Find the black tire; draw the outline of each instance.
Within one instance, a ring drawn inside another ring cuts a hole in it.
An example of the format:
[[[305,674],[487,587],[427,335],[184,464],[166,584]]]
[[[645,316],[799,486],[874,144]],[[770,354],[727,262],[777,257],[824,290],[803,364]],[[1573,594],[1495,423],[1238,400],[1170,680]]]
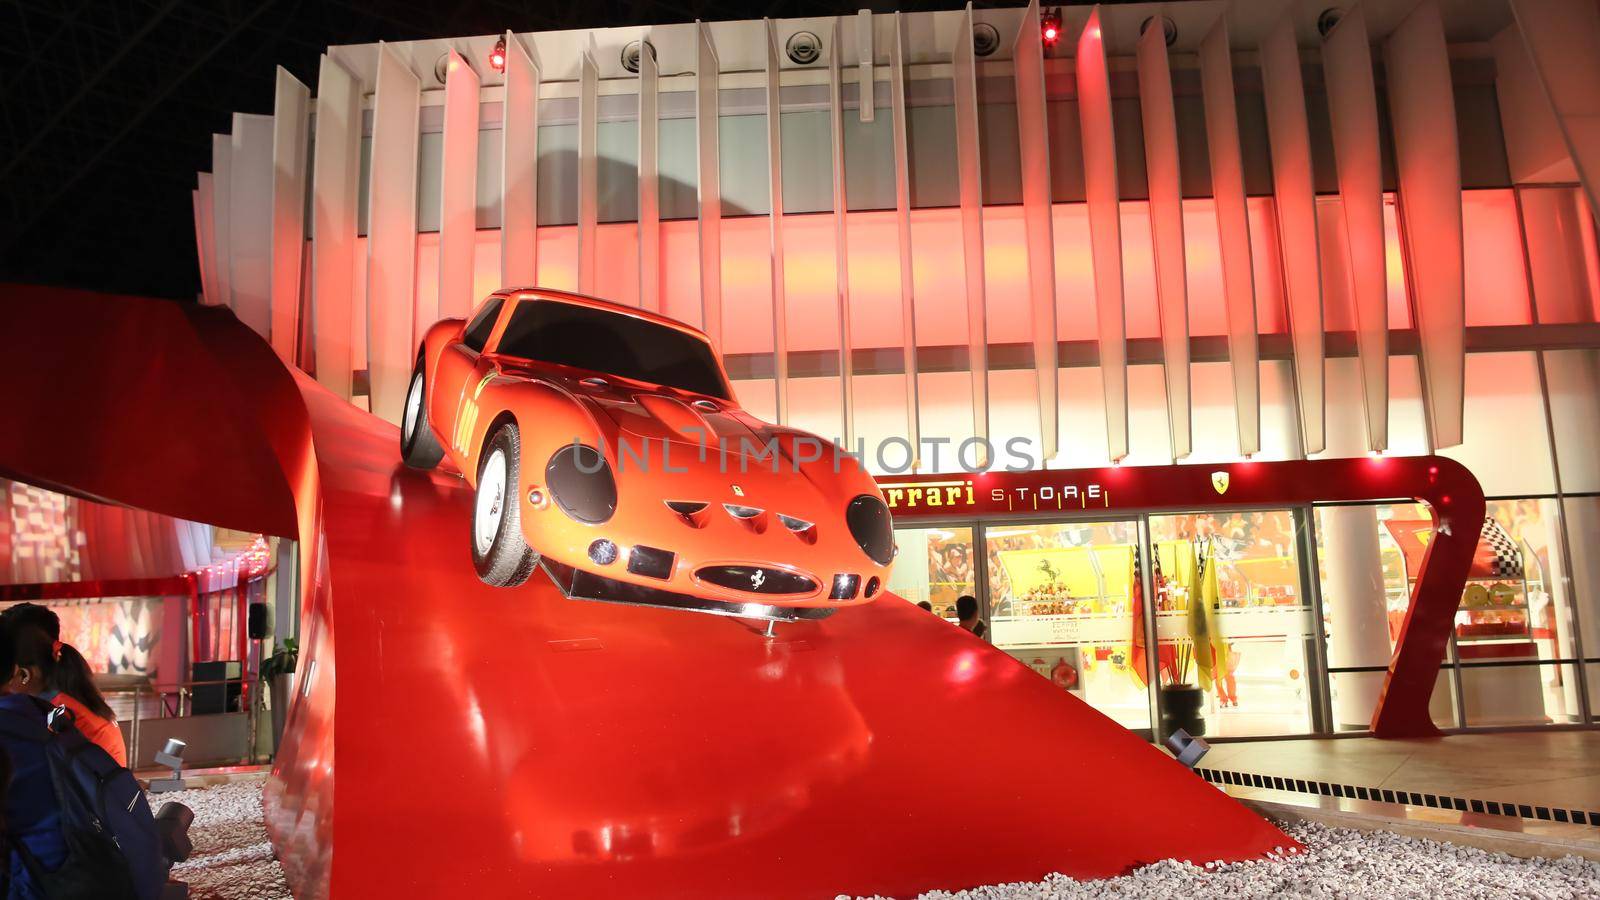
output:
[[[520,435],[515,424],[507,424],[500,427],[489,439],[480,458],[469,538],[474,563],[481,581],[495,587],[513,587],[523,584],[531,575],[540,561],[540,555],[525,543],[520,523]],[[496,471],[495,466],[504,466],[503,471]],[[490,476],[486,485],[485,473]]]
[[[400,447],[403,462],[409,467],[422,470],[435,469],[444,455],[444,449],[432,429],[427,414],[425,372],[423,361],[419,359],[408,389],[401,426]]]

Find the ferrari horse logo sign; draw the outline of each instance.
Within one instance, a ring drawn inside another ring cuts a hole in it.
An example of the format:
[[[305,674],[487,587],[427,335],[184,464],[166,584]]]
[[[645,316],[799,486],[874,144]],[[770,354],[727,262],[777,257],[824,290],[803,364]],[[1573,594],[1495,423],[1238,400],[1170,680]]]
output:
[[[1211,474],[1211,483],[1217,494],[1221,495],[1225,494],[1228,489],[1230,482],[1230,473],[1226,471],[1216,471]]]
[[[759,591],[766,578],[762,570],[758,569],[750,576],[752,588]]]

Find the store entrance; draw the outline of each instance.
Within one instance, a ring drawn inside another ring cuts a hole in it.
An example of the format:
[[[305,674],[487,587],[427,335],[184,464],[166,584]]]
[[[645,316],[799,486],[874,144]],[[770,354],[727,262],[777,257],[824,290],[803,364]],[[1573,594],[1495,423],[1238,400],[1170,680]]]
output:
[[[901,554],[889,587],[912,602],[928,601],[938,615],[954,622],[957,597],[977,596],[989,641],[1030,669],[1130,729],[1151,738],[1177,727],[1216,738],[1313,733],[1319,716],[1312,674],[1319,664],[1311,637],[1315,618],[1308,588],[1303,509],[1267,509],[1045,520],[991,519],[896,529]]]
[[[1143,653],[1145,620],[1148,613],[1136,568],[1140,556],[1139,523],[1131,519],[1026,523],[987,523],[984,532],[986,603],[992,643],[1059,687],[1072,693],[1126,727],[1147,734],[1151,728],[1151,711]]]

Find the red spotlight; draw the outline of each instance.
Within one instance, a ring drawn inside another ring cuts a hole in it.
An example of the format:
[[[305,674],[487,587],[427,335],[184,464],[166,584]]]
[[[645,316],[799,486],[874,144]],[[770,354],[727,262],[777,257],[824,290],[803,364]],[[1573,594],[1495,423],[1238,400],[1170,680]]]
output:
[[[506,67],[506,54],[507,50],[506,43],[504,38],[500,38],[497,42],[489,58],[490,65],[496,72],[504,72]]]
[[[1042,14],[1041,18],[1042,38],[1046,47],[1052,47],[1057,43],[1061,35],[1061,17],[1059,11],[1052,10]]]

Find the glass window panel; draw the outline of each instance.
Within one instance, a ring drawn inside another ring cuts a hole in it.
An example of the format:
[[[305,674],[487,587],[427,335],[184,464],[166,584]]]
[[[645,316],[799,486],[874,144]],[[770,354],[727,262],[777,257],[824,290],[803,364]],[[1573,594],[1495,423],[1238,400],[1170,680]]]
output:
[[[1150,540],[1160,564],[1156,619],[1162,680],[1161,705],[1175,727],[1219,737],[1308,733],[1311,729],[1309,670],[1311,623],[1309,600],[1303,595],[1295,518],[1289,509],[1155,516],[1150,519]],[[1195,560],[1208,557],[1215,561],[1214,585]],[[1194,687],[1201,689],[1199,710],[1192,709]]]
[[[638,119],[598,122],[596,130],[597,156],[597,218],[600,223],[635,222],[638,218]],[[764,155],[765,143],[759,145]],[[761,183],[764,191],[765,182],[764,178]]]
[[[1594,451],[1600,444],[1600,350],[1559,350],[1544,352],[1545,375],[1556,447],[1556,458],[1564,493],[1600,492],[1600,454]]]
[[[1247,199],[1247,212],[1250,232],[1253,276],[1257,307],[1257,329],[1260,334],[1286,333],[1288,329],[1282,274],[1282,266],[1277,237],[1277,217],[1273,198],[1268,196],[1254,196]]]
[[[1528,324],[1531,320],[1526,273],[1521,252],[1515,252],[1521,245],[1513,193],[1508,189],[1463,191],[1462,197],[1466,322],[1467,326]]]
[[[1411,311],[1405,276],[1404,258],[1402,253],[1395,193],[1389,192],[1384,194],[1384,214],[1386,275],[1388,306],[1388,324],[1390,329],[1411,327]]]
[[[1580,722],[1581,713],[1574,668],[1552,665],[1505,666],[1507,660],[1546,660],[1567,657],[1574,652],[1566,586],[1552,565],[1559,560],[1559,522],[1556,501],[1547,499],[1490,500],[1486,525],[1456,619],[1456,653],[1461,666],[1462,703],[1469,727]]]
[[[1581,721],[1576,692],[1576,669],[1570,665],[1552,664],[1500,665],[1494,666],[1472,665],[1464,661],[1461,669],[1462,701],[1468,727],[1491,727],[1521,725],[1567,724]]]
[[[997,647],[1128,728],[1150,728],[1146,669],[1139,667],[1137,647],[1143,641],[1144,615],[1138,580],[1132,578],[1138,546],[1136,523],[1132,520],[1035,524],[995,523],[985,532],[991,638]]]
[[[1486,525],[1458,618],[1458,650],[1463,662],[1483,653],[1496,658],[1535,658],[1545,660],[1575,657],[1569,580],[1565,576],[1566,565],[1561,551],[1560,510],[1557,500],[1546,498],[1489,501]],[[1463,626],[1498,636],[1498,643],[1478,643],[1470,653]],[[1485,630],[1484,623],[1495,623]]]
[[[1567,561],[1570,572],[1570,588],[1575,601],[1582,656],[1589,660],[1600,661],[1600,497],[1566,497],[1563,502],[1571,558]],[[1600,710],[1600,684],[1591,681],[1590,698],[1592,708]]]
[[[1488,502],[1488,519],[1454,622],[1455,655],[1460,661],[1468,725],[1498,725],[1577,721],[1581,713],[1575,668],[1557,668],[1548,661],[1575,657],[1574,624],[1561,554],[1558,508],[1554,499],[1509,499]],[[1427,509],[1418,503],[1323,507],[1316,511],[1319,562],[1329,669],[1386,665],[1394,649],[1433,527]],[[1334,673],[1331,678],[1335,730],[1359,730],[1370,716],[1382,683],[1381,673]],[[1431,709],[1437,725],[1455,726],[1447,695],[1436,693]],[[1528,666],[1505,666],[1506,661],[1524,661]]]
[[[1221,250],[1214,201],[1208,198],[1184,199],[1182,206],[1184,234],[1186,287],[1189,312],[1189,332],[1191,336],[1227,334],[1226,304],[1221,264]]]
[[[537,221],[540,226],[576,224],[577,219],[577,203],[578,177],[577,148],[578,128],[575,123],[539,126],[537,141]]]
[[[1600,263],[1596,250],[1595,224],[1582,191],[1577,187],[1538,187],[1519,190],[1529,267],[1540,323],[1588,323],[1597,321],[1597,310],[1600,306]]]
[[[1466,356],[1464,442],[1459,446],[1441,449],[1439,453],[1464,463],[1475,475],[1488,496],[1510,496],[1554,493],[1554,484],[1543,401],[1535,357],[1530,351],[1499,353],[1473,353]]]
[[[975,595],[976,561],[973,545],[973,528],[969,526],[944,526],[923,528],[896,528],[896,537],[899,554],[888,585],[890,591],[912,603],[929,603],[936,614],[955,622],[956,599],[962,595]]]
[[[1396,515],[1396,507],[1386,505],[1326,506],[1315,511],[1318,560],[1328,667],[1332,669],[1389,665],[1399,630],[1409,605],[1409,583],[1401,549],[1384,523]],[[1367,729],[1383,686],[1385,672],[1336,673],[1331,676],[1333,726],[1336,731]],[[1426,519],[1427,514],[1419,505],[1400,506],[1400,519]],[[1453,714],[1447,707],[1448,724],[1454,726]]]
[[[1334,716],[1334,731],[1344,732],[1369,730],[1372,710],[1385,678],[1385,672],[1344,672],[1330,674],[1330,692]],[[1451,686],[1451,671],[1448,664],[1439,671],[1429,707],[1431,722],[1440,729],[1458,728]],[[1365,719],[1355,715],[1364,705],[1366,709]]]
[[[1315,203],[1317,232],[1321,257],[1321,283],[1324,311],[1324,330],[1328,332],[1355,332],[1356,326],[1352,277],[1342,200],[1339,196],[1320,196]]]

